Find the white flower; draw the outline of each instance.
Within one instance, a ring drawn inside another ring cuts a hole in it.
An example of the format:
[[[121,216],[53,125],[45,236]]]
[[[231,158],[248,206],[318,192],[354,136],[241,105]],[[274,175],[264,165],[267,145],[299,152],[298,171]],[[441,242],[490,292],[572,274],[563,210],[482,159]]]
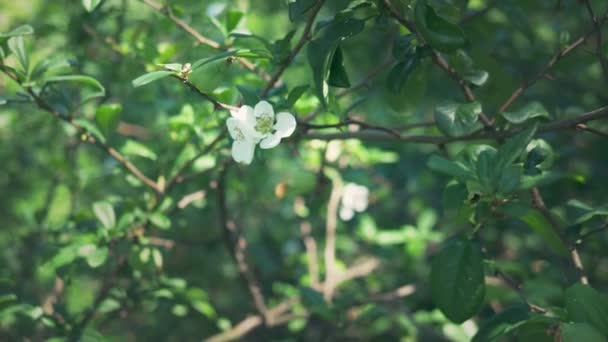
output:
[[[260,147],[263,149],[269,149],[278,145],[282,138],[288,137],[295,131],[296,125],[296,119],[291,113],[281,112],[275,116],[273,107],[267,101],[262,101],[257,104],[253,110],[256,122],[255,130],[265,136],[260,143]]]
[[[353,218],[355,212],[362,212],[366,210],[368,205],[369,190],[367,187],[353,183],[348,183],[343,190],[342,197],[341,206],[339,214],[342,220],[347,221]]]
[[[261,101],[253,108],[249,106],[241,106],[238,111],[231,111],[232,117],[227,120],[227,124],[230,134],[234,140],[232,147],[232,154],[235,161],[246,164],[250,164],[252,160],[256,144],[259,142],[262,149],[267,149],[275,147],[280,143],[281,139],[289,136],[295,131],[296,125],[296,119],[292,114],[285,112],[280,112],[275,116],[273,107],[267,101]]]

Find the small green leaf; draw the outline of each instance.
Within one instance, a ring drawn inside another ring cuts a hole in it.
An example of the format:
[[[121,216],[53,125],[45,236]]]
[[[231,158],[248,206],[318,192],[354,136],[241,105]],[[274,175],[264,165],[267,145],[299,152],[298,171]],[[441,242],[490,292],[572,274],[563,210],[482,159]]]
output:
[[[92,268],[96,268],[104,264],[107,259],[109,252],[108,248],[106,247],[99,247],[101,248],[96,248],[90,253],[85,256],[85,259],[88,265]]]
[[[87,12],[91,12],[98,6],[101,1],[102,0],[82,0],[82,3]]]
[[[427,0],[418,0],[415,4],[414,15],[418,30],[428,44],[435,49],[444,52],[451,52],[457,49],[462,48],[466,45],[466,38],[461,28],[456,25],[449,22],[437,15],[435,11],[427,2]]]
[[[515,216],[515,218],[520,219],[524,222],[537,234],[545,241],[550,248],[560,255],[567,256],[569,252],[567,247],[552,228],[551,225],[538,210],[529,210],[524,216]]]
[[[532,118],[545,118],[550,119],[550,116],[548,112],[540,102],[531,102],[524,107],[517,111],[509,112],[504,112],[500,114],[509,122],[515,124],[521,124]]]
[[[586,323],[576,323],[570,324],[566,323],[562,323],[560,326],[560,336],[562,342],[606,342],[607,340],[605,336],[591,325]]]
[[[164,230],[170,229],[171,225],[171,221],[170,218],[163,214],[159,212],[155,212],[149,216],[149,219],[152,224],[157,227]]]
[[[259,96],[255,90],[249,87],[241,85],[237,85],[236,88],[238,89],[241,94],[243,99],[243,103],[250,106],[255,106],[260,100]]]
[[[433,170],[455,178],[462,181],[476,180],[475,175],[473,171],[463,163],[458,161],[451,161],[444,158],[436,155],[432,155],[429,159],[427,165],[429,168]]]
[[[302,18],[305,13],[313,7],[317,0],[296,0],[288,3],[288,9],[289,17],[290,21],[294,22]]]
[[[445,134],[451,137],[463,136],[471,133],[478,129],[479,129],[478,118],[482,110],[481,103],[475,102],[460,104],[453,102],[443,102],[435,107],[434,115],[438,128]]]
[[[61,184],[53,189],[53,193],[47,212],[46,218],[45,220],[48,225],[52,227],[56,227],[64,225],[70,216],[72,209],[72,194],[68,186]]]
[[[331,86],[343,88],[349,88],[351,85],[347,74],[344,65],[342,49],[338,46],[333,56],[330,67],[329,72],[327,83]]]
[[[133,140],[127,140],[121,149],[122,153],[126,155],[133,155],[138,156],[152,160],[158,159],[156,153],[143,144]]]
[[[431,269],[431,294],[436,305],[448,319],[455,323],[461,323],[473,316],[481,307],[485,294],[485,285],[483,265],[483,257],[480,245],[473,241],[461,238],[448,242],[433,259]]]
[[[564,296],[565,304],[568,314],[568,318],[574,322],[581,323],[588,323],[594,326],[597,330],[603,334],[608,335],[608,298],[595,290],[592,286],[577,283],[566,290]]]
[[[21,66],[23,72],[27,74],[29,71],[29,57],[25,48],[23,37],[20,35],[16,36],[12,36],[8,41],[8,46],[10,51],[15,55]]]
[[[232,31],[237,27],[241,20],[244,15],[244,13],[240,11],[232,9],[228,9],[226,12],[226,19],[225,28],[228,33]]]
[[[33,28],[29,25],[22,25],[6,33],[0,33],[0,38],[8,38],[16,36],[20,36],[29,35],[33,34],[34,32]]]
[[[338,15],[321,29],[317,38],[313,39],[308,45],[307,52],[309,63],[313,73],[314,84],[317,96],[325,108],[327,105],[327,97],[329,89],[328,79],[330,68],[332,58],[340,42],[361,32],[365,26],[365,21],[350,17],[346,15]]]
[[[482,150],[477,157],[476,164],[476,171],[479,182],[483,189],[486,194],[492,194],[496,191],[499,174],[496,173],[494,166],[496,161],[496,157],[497,153],[495,149],[489,148],[488,149]]]
[[[520,184],[522,175],[522,169],[521,165],[511,165],[501,170],[497,188],[497,192],[503,195],[507,195],[517,190]]]
[[[413,54],[403,57],[400,62],[395,65],[392,69],[387,79],[388,86],[390,91],[394,93],[399,93],[404,86],[407,82],[409,78],[412,73],[416,68],[420,62],[420,58],[418,54]]]
[[[150,83],[173,74],[175,74],[174,72],[165,70],[159,70],[161,71],[156,71],[148,73],[145,74],[138,77],[132,81],[133,88],[134,87],[139,87]]]
[[[472,84],[479,87],[483,85],[488,81],[489,75],[487,71],[483,70],[470,70],[463,75],[463,78],[468,81]]]
[[[101,97],[105,96],[105,89],[101,83],[95,79],[89,76],[83,75],[62,75],[58,76],[53,76],[46,78],[42,81],[46,83],[61,82],[75,82],[84,84],[92,87],[96,89],[96,91],[84,97],[81,102],[82,103],[94,98]]]
[[[505,144],[501,146],[498,152],[497,160],[496,165],[496,169],[500,170],[514,163],[518,159],[520,158],[521,154],[525,151],[526,147],[536,133],[537,125],[535,124],[516,135],[508,140]]]
[[[111,133],[115,130],[118,125],[120,121],[120,116],[122,109],[122,104],[104,104],[96,108],[96,122],[99,128],[107,135]]]
[[[508,308],[486,320],[482,322],[481,326],[471,341],[472,342],[491,342],[503,337],[521,324],[526,322],[530,317],[530,310],[528,306],[524,304],[518,304]]]
[[[307,85],[302,85],[294,87],[290,92],[287,98],[287,106],[289,107],[293,107],[293,106],[297,101],[306,91],[310,87]]]
[[[102,200],[101,202],[97,202],[93,204],[93,210],[97,218],[102,224],[104,228],[109,229],[113,228],[116,224],[116,219],[114,210],[111,204]]]

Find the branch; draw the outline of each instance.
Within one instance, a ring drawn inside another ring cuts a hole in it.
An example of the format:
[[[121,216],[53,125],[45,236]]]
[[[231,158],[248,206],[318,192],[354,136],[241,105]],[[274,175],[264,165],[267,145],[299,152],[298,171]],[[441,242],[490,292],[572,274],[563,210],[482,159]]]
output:
[[[602,72],[604,77],[607,82],[608,80],[608,60],[604,56],[602,51],[603,37],[602,39],[601,23],[599,19],[595,14],[590,0],[584,0],[584,4],[590,17],[593,22],[596,33],[596,55],[599,62],[602,68]]]
[[[544,77],[547,72],[553,67],[565,56],[580,46],[599,29],[601,24],[608,18],[608,15],[604,15],[604,17],[596,23],[595,27],[589,32],[576,40],[574,42],[558,52],[546,65],[542,70],[531,79],[522,83],[511,95],[499,109],[499,113],[506,111],[511,105],[511,104],[521,96],[525,90],[529,88],[539,80]]]
[[[268,81],[266,86],[262,92],[260,97],[262,98],[266,97],[273,88],[289,65],[290,65],[303,47],[311,38],[311,31],[316,17],[321,8],[326,0],[317,0],[316,4],[312,8],[309,15],[303,32],[298,42],[285,59],[279,66],[277,70]]]
[[[319,277],[318,254],[317,249],[317,245],[315,240],[311,234],[311,226],[309,222],[303,222],[300,226],[301,236],[307,253],[307,257],[308,271],[310,278],[311,287],[315,289],[320,289]]]
[[[476,100],[475,96],[468,84],[448,62],[437,51],[433,50],[432,57],[433,62],[451,78],[457,83],[468,102],[472,102]],[[390,0],[384,0],[385,7],[386,7],[394,18],[411,32],[416,34],[419,39],[424,43],[424,38],[418,32],[414,24],[410,22],[404,17],[399,12],[392,4]],[[492,128],[493,122],[484,114],[480,112],[479,117],[486,128]]]
[[[208,94],[204,92],[199,89],[186,78],[182,77],[179,75],[170,75],[177,79],[187,86],[190,90],[199,95],[209,102],[213,104],[215,109],[231,110],[238,110],[239,107],[223,103],[217,100]]]
[[[194,38],[198,44],[202,44],[217,50],[227,51],[220,43],[204,36],[191,26],[173,14],[169,6],[164,6],[152,0],[140,0],[145,4],[162,14],[177,25],[180,28]],[[270,76],[261,70],[258,69],[255,65],[245,58],[238,56],[237,60],[243,67],[252,72],[256,73],[266,80],[270,80]]]
[[[307,133],[302,135],[303,138],[308,139],[333,140],[356,139],[375,141],[398,141],[410,143],[442,145],[461,141],[480,140],[502,140],[515,135],[520,132],[523,128],[516,128],[505,131],[486,131],[482,130],[466,135],[455,137],[432,135],[406,135],[400,134],[396,136],[382,132],[367,131],[328,133]],[[579,124],[608,118],[608,105],[575,117],[559,120],[539,126],[538,133],[544,133],[563,130],[574,129]]]
[[[559,221],[557,220],[546,206],[539,189],[535,187],[532,190],[531,194],[534,207],[540,211],[541,213],[550,224],[550,226],[555,233],[560,239],[564,245],[569,246],[571,262],[578,273],[580,282],[583,284],[588,284],[588,279],[585,274],[584,267],[581,260],[580,255],[577,249],[576,244],[570,243],[561,230]]]
[[[248,289],[252,298],[254,306],[260,315],[264,318],[264,322],[268,322],[267,309],[261,289],[247,261],[247,242],[237,228],[233,221],[229,221],[226,197],[226,189],[225,182],[230,163],[226,165],[219,175],[217,186],[217,203],[219,211],[219,223],[222,230],[224,239],[238,267],[241,277]]]
[[[56,118],[65,122],[75,128],[78,133],[82,136],[82,140],[87,142],[95,146],[104,151],[114,159],[138,179],[157,193],[161,193],[162,190],[157,183],[148,177],[114,148],[106,144],[95,138],[95,135],[79,124],[71,117],[66,117],[56,110],[47,102],[41,97],[37,95],[31,87],[24,87],[15,75],[13,75],[4,69],[0,68],[3,72],[19,84],[34,100],[39,108],[51,114]]]
[[[326,225],[326,236],[324,256],[325,260],[325,283],[323,289],[324,297],[326,301],[330,302],[338,280],[336,271],[335,252],[336,233],[339,202],[342,194],[342,185],[340,180],[334,180],[327,208]]]

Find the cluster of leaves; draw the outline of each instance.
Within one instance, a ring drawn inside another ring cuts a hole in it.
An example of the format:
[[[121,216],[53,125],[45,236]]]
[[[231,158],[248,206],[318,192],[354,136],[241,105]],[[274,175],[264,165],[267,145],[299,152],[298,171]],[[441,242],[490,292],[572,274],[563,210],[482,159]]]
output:
[[[0,22],[0,193],[0,262],[0,340],[188,340],[203,337],[221,341],[244,337],[259,340],[426,340],[481,341],[605,341],[608,335],[607,209],[603,178],[608,167],[601,139],[606,139],[606,98],[602,86],[608,78],[608,51],[601,35],[608,5],[587,1],[554,1],[367,0],[223,1],[209,2],[173,1],[83,0],[81,8],[65,0],[7,4],[8,23]],[[229,110],[263,101],[297,116],[299,130],[278,148],[257,157],[251,166],[232,166],[226,124]],[[341,185],[352,182],[369,188],[369,207],[349,222],[340,222],[337,213]]]

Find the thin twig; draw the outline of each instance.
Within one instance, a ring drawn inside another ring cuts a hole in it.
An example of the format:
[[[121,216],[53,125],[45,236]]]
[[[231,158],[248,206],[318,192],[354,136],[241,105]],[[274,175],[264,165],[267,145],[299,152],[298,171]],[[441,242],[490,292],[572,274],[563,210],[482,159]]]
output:
[[[164,15],[176,25],[195,39],[197,43],[205,45],[217,50],[227,51],[227,49],[218,42],[204,36],[190,25],[174,15],[168,6],[164,6],[152,0],[140,0],[144,3],[155,10]],[[245,58],[241,57],[236,57],[237,61],[248,70],[258,74],[265,80],[269,80],[270,76],[263,71],[258,69],[255,65]]]
[[[303,242],[306,250],[307,258],[308,271],[310,278],[311,287],[315,289],[320,289],[319,276],[319,268],[317,246],[315,239],[312,237],[311,232],[312,228],[310,222],[303,222],[300,226],[300,230]]]
[[[548,71],[552,68],[564,57],[581,45],[598,30],[600,29],[600,25],[608,18],[608,14],[604,16],[592,30],[579,38],[572,43],[561,50],[548,62],[542,70],[529,80],[525,81],[516,89],[499,109],[499,113],[506,111],[512,104],[516,100],[523,94],[523,92],[529,88],[546,75]]]
[[[235,223],[229,219],[226,197],[226,176],[231,164],[227,164],[219,174],[217,186],[217,202],[219,213],[218,217],[220,226],[222,230],[225,242],[230,251],[232,256],[238,267],[240,275],[248,289],[252,298],[254,306],[260,315],[264,318],[264,322],[268,322],[267,309],[261,289],[257,280],[254,275],[252,270],[247,261],[247,242],[237,228]]]
[[[433,50],[432,57],[433,62],[451,78],[457,83],[467,100],[468,101],[472,102],[476,100],[475,95],[467,83],[463,78],[454,68],[450,66],[448,62],[443,58],[439,52]],[[424,38],[418,32],[415,25],[400,14],[398,10],[393,5],[390,0],[384,0],[385,7],[389,10],[390,14],[402,25],[407,28],[410,32],[415,33],[420,40],[424,42]],[[481,113],[480,112],[479,117],[485,127],[491,129],[493,125],[493,121],[488,118],[485,114]]]
[[[37,95],[31,87],[23,87],[21,83],[16,76],[8,72],[4,69],[0,69],[15,81],[32,97],[39,108],[51,114],[56,118],[65,122],[74,127],[83,140],[95,146],[104,151],[114,159],[126,169],[134,176],[156,192],[161,193],[162,191],[156,182],[149,178],[124,156],[115,149],[96,138],[95,135],[78,123],[71,117],[64,116],[41,97]]]
[[[182,77],[178,75],[171,75],[180,81],[190,89],[190,90],[199,95],[209,102],[213,104],[215,109],[234,110],[238,110],[239,107],[223,103],[217,100],[210,95],[204,92],[199,89],[186,78]]]
[[[317,0],[316,4],[310,9],[310,13],[307,20],[306,25],[299,40],[291,51],[272,76],[263,90],[260,97],[263,98],[267,96],[269,92],[273,89],[284,72],[289,66],[304,46],[312,37],[311,31],[316,17],[321,8],[326,0]]]
[[[571,261],[578,274],[580,282],[584,284],[588,284],[588,279],[585,274],[584,267],[575,243],[570,243],[562,231],[559,222],[545,205],[543,198],[538,188],[534,187],[531,192],[532,200],[534,207],[539,210],[545,219],[549,222],[550,226],[557,236],[559,237],[563,244],[569,248]]]
[[[308,133],[301,136],[305,139],[335,140],[356,139],[374,141],[398,141],[410,143],[442,145],[461,141],[482,140],[503,140],[513,136],[522,131],[522,128],[514,128],[506,131],[489,131],[481,130],[465,135],[456,137],[452,137],[436,135],[406,135],[402,134],[398,137],[384,132],[374,131],[341,132],[335,133]],[[608,119],[608,105],[583,114],[579,116],[555,121],[547,124],[541,125],[538,130],[538,133],[544,133],[563,130],[568,130],[575,129],[578,124],[599,120]]]
[[[608,133],[588,126],[584,124],[580,124],[576,125],[576,127],[577,129],[591,133],[604,138],[608,138]]]

